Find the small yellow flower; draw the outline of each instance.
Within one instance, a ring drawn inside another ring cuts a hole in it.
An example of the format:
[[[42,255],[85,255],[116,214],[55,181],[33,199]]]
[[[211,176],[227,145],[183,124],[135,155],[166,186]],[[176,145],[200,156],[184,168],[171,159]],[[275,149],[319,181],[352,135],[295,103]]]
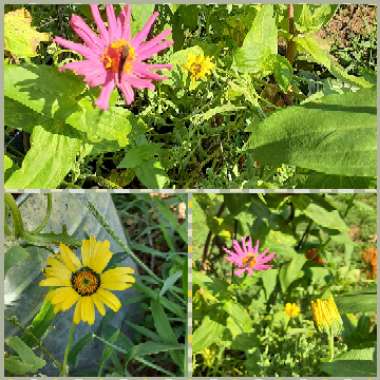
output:
[[[67,311],[76,304],[72,322],[78,325],[80,321],[86,322],[90,325],[94,324],[95,318],[95,307],[101,315],[105,316],[105,304],[116,313],[121,307],[121,302],[110,290],[122,291],[132,286],[135,281],[133,275],[134,269],[130,267],[117,267],[104,271],[112,256],[109,241],[98,242],[92,235],[89,240],[83,240],[81,250],[82,262],[67,245],[59,244],[60,252],[48,258],[46,267],[44,271],[46,278],[39,283],[40,286],[54,287],[55,289],[49,291],[46,297],[54,306],[54,313]]]
[[[312,311],[312,316],[316,327],[319,332],[329,334],[336,336],[341,332],[343,326],[343,322],[339,312],[332,295],[331,295],[326,298],[317,299],[312,301],[311,305]]]
[[[290,318],[297,318],[300,313],[300,307],[295,303],[286,303],[284,310],[285,314]]]
[[[184,66],[186,70],[190,73],[191,78],[191,82],[193,83],[201,79],[203,79],[213,71],[215,65],[212,61],[211,57],[200,55],[196,55],[189,53],[186,64]]]

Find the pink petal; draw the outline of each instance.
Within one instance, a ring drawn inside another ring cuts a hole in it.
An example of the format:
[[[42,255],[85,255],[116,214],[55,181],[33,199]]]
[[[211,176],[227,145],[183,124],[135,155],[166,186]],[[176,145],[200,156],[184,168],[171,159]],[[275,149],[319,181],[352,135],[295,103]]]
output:
[[[59,68],[60,71],[67,70],[72,70],[75,74],[79,75],[83,75],[87,84],[91,87],[95,87],[104,84],[107,76],[107,72],[101,64],[94,63],[94,61],[83,60],[85,61],[74,62],[70,62]]]
[[[256,270],[264,270],[271,269],[272,267],[272,265],[265,265],[257,264],[259,265],[255,265],[253,269]]]
[[[60,37],[55,37],[54,40],[57,44],[65,48],[76,52],[88,59],[98,59],[98,55],[85,45],[77,43],[64,39]]]
[[[242,277],[242,276],[244,273],[246,269],[244,267],[243,269],[239,268],[240,269],[237,269],[234,271],[235,275],[239,276],[237,277]]]
[[[133,87],[139,89],[145,89],[145,88],[149,89],[153,91],[155,88],[151,81],[150,80],[146,80],[139,78],[131,76],[128,76],[127,78],[127,82]]]
[[[139,63],[138,63],[134,65],[134,72],[145,78],[151,79],[154,80],[162,80],[166,79],[166,77],[152,72],[148,69],[149,67],[150,66],[145,64]]]
[[[242,248],[245,255],[248,253],[246,241],[247,239],[247,237],[243,237],[242,240]]]
[[[169,35],[170,35],[172,31],[171,29],[167,29],[165,30],[152,39],[146,42],[141,44],[139,47],[139,51],[140,53],[144,53],[145,51],[150,49],[154,47],[160,43]]]
[[[103,39],[105,45],[109,45],[109,41],[108,32],[104,23],[102,19],[97,5],[93,4],[90,5],[92,15],[102,39]]]
[[[108,23],[108,30],[110,41],[118,40],[121,36],[121,30],[119,30],[119,28],[114,10],[112,4],[107,4],[106,7],[106,11]]]
[[[99,97],[96,101],[96,105],[101,109],[106,110],[109,108],[109,103],[110,97],[115,86],[115,82],[113,78],[104,85],[101,91],[101,93]]]
[[[245,256],[245,253],[240,246],[237,240],[233,240],[232,243],[234,250],[239,256]]]
[[[257,258],[257,263],[259,264],[263,264],[268,262],[274,259],[275,255],[273,252],[272,254],[270,254],[266,256],[264,254],[260,254]]]
[[[157,45],[149,49],[144,50],[142,53],[137,52],[138,57],[140,60],[144,60],[151,57],[152,56],[163,50],[168,48],[168,47],[172,46],[174,42],[170,40],[171,41],[165,41],[159,45]]]
[[[149,18],[148,20],[140,32],[138,32],[132,41],[133,46],[137,46],[146,39],[156,19],[159,15],[159,13],[158,12],[154,12]]]
[[[132,88],[127,82],[123,81],[121,81],[118,86],[120,89],[127,104],[129,105],[133,102],[134,98],[134,93]]]
[[[119,16],[120,22],[121,20],[121,38],[126,39],[124,40],[130,41],[131,39],[131,6],[129,5],[125,5],[122,10]]]
[[[99,53],[101,53],[105,47],[105,45],[90,28],[80,16],[73,15],[70,20],[70,26],[74,31],[85,43],[90,49],[95,50],[99,50]]]

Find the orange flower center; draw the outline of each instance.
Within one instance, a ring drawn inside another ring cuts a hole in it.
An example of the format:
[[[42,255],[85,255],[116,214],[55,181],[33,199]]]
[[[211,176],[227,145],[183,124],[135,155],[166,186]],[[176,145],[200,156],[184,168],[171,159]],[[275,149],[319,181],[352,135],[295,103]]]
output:
[[[101,57],[101,61],[103,64],[106,70],[110,70],[114,73],[120,73],[124,72],[129,73],[132,69],[132,65],[135,58],[135,51],[128,41],[122,39],[118,39],[110,44],[105,50]]]
[[[95,272],[91,269],[87,267],[84,267],[77,271],[73,273],[71,277],[71,283],[74,289],[79,295],[84,296],[88,296],[94,294],[100,285],[100,278],[99,274]]]
[[[244,266],[248,266],[253,269],[256,264],[256,256],[252,253],[248,253],[242,260]]]

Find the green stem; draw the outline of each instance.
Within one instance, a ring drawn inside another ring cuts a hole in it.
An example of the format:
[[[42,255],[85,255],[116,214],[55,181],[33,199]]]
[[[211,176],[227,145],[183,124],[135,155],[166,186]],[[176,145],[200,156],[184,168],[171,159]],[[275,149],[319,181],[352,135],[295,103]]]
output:
[[[330,361],[333,361],[334,357],[334,337],[332,333],[329,333],[328,336],[328,342],[330,358],[329,357]]]
[[[68,362],[68,358],[74,339],[74,334],[76,327],[77,326],[73,323],[71,327],[69,332],[69,336],[67,344],[65,349],[63,362],[60,376],[64,377],[68,376],[69,372]]]
[[[16,239],[23,235],[24,233],[24,228],[22,219],[20,211],[14,198],[12,194],[8,193],[4,193],[4,197],[6,205],[10,210],[12,215],[14,227],[14,234]]]
[[[163,281],[143,262],[134,254],[127,244],[120,239],[105,219],[99,212],[95,206],[91,201],[88,201],[88,208],[90,211],[109,234],[119,245],[126,253],[128,255],[146,272],[156,280],[157,282],[162,283]]]
[[[39,226],[34,230],[30,233],[35,234],[37,234],[43,230],[47,225],[49,221],[51,215],[52,209],[52,195],[51,193],[47,193],[47,207],[46,214],[43,220]]]

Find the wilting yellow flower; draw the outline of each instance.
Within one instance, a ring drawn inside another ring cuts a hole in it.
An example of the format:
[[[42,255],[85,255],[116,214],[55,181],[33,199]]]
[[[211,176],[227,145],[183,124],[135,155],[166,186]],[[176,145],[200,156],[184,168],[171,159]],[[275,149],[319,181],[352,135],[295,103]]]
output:
[[[284,310],[285,314],[290,318],[296,318],[300,313],[300,307],[295,303],[286,303]]]
[[[204,78],[212,72],[215,66],[210,57],[202,55],[196,55],[189,53],[186,64],[184,65],[185,69],[189,71],[191,78],[192,83]]]
[[[312,316],[316,327],[319,332],[324,333],[335,336],[339,335],[341,331],[343,326],[343,322],[339,312],[332,295],[331,295],[326,298],[317,299],[312,301],[311,305],[312,311]]]
[[[95,322],[95,305],[100,315],[105,316],[105,304],[116,313],[121,307],[121,301],[109,290],[114,290],[121,291],[131,287],[135,280],[133,276],[134,269],[130,267],[117,267],[104,271],[112,256],[109,241],[98,242],[92,235],[89,240],[83,240],[81,250],[82,262],[67,245],[61,243],[59,253],[49,257],[47,260],[47,265],[44,271],[46,278],[39,283],[40,286],[57,287],[49,291],[46,297],[54,306],[54,313],[68,311],[75,303],[76,305],[73,317],[73,322],[78,325],[80,321],[86,322],[91,325]]]

